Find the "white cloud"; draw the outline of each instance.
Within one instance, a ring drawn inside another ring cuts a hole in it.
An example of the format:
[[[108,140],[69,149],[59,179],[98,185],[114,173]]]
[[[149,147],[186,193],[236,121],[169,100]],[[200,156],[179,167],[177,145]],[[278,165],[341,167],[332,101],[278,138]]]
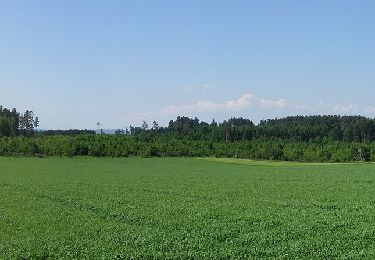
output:
[[[194,89],[191,85],[187,85],[189,86],[184,87],[184,91],[188,92],[192,92]]]
[[[374,106],[370,106],[366,108],[365,111],[365,112],[370,113],[375,113],[375,107]]]
[[[154,112],[134,114],[127,119],[130,120],[141,120],[154,117],[156,118],[161,117],[172,117],[180,115],[185,115],[191,113],[197,114],[207,112],[225,112],[238,111],[242,110],[246,108],[250,105],[254,95],[250,93],[243,94],[243,96],[236,100],[229,100],[223,103],[216,103],[212,101],[201,101],[193,104],[185,105],[172,105]]]
[[[238,111],[243,109],[250,105],[251,99],[253,98],[253,94],[247,93],[240,98],[236,100],[230,100],[224,103],[215,103],[211,101],[204,101],[198,102],[194,104],[178,106],[174,105],[168,107],[160,110],[159,111],[160,114],[170,115],[182,113],[186,113],[193,112],[197,113],[204,112],[230,111]]]
[[[331,112],[338,113],[352,113],[356,111],[357,110],[357,106],[351,105],[353,104],[348,105],[344,105],[338,104],[334,106],[333,106],[331,110],[333,111]]]
[[[272,108],[283,108],[287,107],[288,104],[285,99],[274,100],[260,99],[260,107],[269,109]]]
[[[331,108],[332,106],[332,104],[321,102],[313,109],[318,110],[326,110]]]
[[[260,106],[261,108],[270,109],[279,109],[296,108],[303,109],[307,107],[303,105],[301,105],[291,103],[284,99],[274,100],[264,99],[260,99]]]
[[[324,103],[322,102],[316,105],[306,105],[289,102],[289,101],[283,98],[277,99],[255,98],[254,94],[250,93],[246,93],[240,98],[219,103],[210,100],[204,101],[200,101],[195,103],[184,105],[171,105],[153,112],[134,114],[127,118],[126,121],[138,122],[145,120],[160,120],[174,118],[177,116],[196,116],[201,117],[205,113],[211,113],[214,117],[227,112],[237,112],[242,111],[250,106],[265,118],[267,118],[267,113],[275,117],[275,113],[285,115],[295,115],[296,110],[300,114],[309,114],[313,115],[320,114],[334,114],[349,115],[357,113],[360,114],[375,114],[375,106],[361,107],[352,104],[348,105]],[[195,91],[195,88],[187,88],[186,91]],[[275,110],[271,112],[264,112],[267,110]]]
[[[347,105],[339,104],[335,104],[337,105],[326,103],[320,102],[313,110],[315,113],[320,114],[329,114],[348,115],[362,112],[365,110],[364,109],[352,104]]]
[[[203,84],[199,86],[195,86],[189,85],[185,87],[184,86],[184,91],[187,92],[200,92],[208,90],[210,88],[211,88],[210,84],[204,83],[206,84]]]

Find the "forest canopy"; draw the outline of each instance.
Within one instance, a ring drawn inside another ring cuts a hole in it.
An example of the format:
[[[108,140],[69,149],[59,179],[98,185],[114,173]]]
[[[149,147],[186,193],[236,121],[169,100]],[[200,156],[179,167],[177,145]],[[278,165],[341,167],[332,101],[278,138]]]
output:
[[[155,120],[150,127],[145,121],[141,126],[130,126],[124,130],[119,128],[113,135],[98,134],[91,130],[59,130],[37,131],[39,124],[39,120],[30,109],[21,114],[15,109],[10,110],[0,106],[0,155],[29,155],[38,154],[58,156],[78,156],[82,155],[123,157],[132,155],[139,156],[185,156],[200,157],[209,156],[275,160],[324,162],[342,162],[359,160],[364,161],[375,161],[375,119],[358,116],[341,116],[329,115],[307,116],[292,116],[284,118],[264,120],[257,124],[246,118],[231,118],[219,123],[214,120],[210,123],[201,121],[197,118],[178,117],[163,128]]]
[[[0,105],[0,136],[15,136],[22,135],[29,136],[34,133],[34,129],[38,128],[39,124],[39,118],[34,116],[33,111],[27,110],[23,113],[20,113],[14,108],[10,110]]]

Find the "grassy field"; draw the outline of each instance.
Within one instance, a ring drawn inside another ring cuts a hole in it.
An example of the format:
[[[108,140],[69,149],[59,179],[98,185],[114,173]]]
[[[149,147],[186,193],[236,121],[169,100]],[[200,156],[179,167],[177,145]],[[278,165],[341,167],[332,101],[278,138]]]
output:
[[[375,259],[375,164],[347,164],[341,165],[256,162],[243,160],[170,158],[87,159],[83,158],[68,159],[64,158],[0,158],[0,259],[88,259],[171,258],[224,259],[228,258],[281,259]]]

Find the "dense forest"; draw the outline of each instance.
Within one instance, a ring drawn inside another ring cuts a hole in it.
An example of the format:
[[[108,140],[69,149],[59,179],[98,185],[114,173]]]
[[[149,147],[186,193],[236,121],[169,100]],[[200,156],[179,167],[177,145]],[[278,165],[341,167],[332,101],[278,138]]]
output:
[[[313,140],[320,140],[327,139],[333,141],[358,142],[375,141],[375,120],[364,117],[356,116],[297,116],[280,119],[275,119],[262,121],[257,125],[248,119],[240,118],[232,118],[219,124],[214,121],[209,124],[198,119],[191,119],[187,117],[178,117],[174,122],[172,119],[167,127],[159,127],[155,121],[150,129],[145,121],[141,127],[130,127],[130,134],[135,135],[143,135],[151,137],[157,135],[167,135],[190,140],[209,140],[217,142],[228,141],[249,141],[257,139],[280,139],[307,142]]]
[[[27,110],[24,113],[20,113],[14,108],[10,110],[0,105],[0,136],[16,136],[20,135],[29,136],[33,135],[35,129],[37,129],[39,125],[39,121],[38,117],[34,117],[34,112]]]
[[[243,118],[233,118],[217,124],[214,119],[211,123],[201,121],[197,118],[179,117],[175,120],[171,120],[167,127],[161,127],[155,120],[150,127],[145,121],[140,127],[131,127],[117,130],[114,135],[97,134],[91,130],[58,130],[36,131],[39,125],[39,120],[30,110],[19,114],[16,109],[10,110],[0,107],[0,155],[33,155],[70,156],[111,156],[115,157],[136,156],[190,156],[195,157],[210,156],[276,160],[320,162],[375,161],[375,119],[358,116],[297,116],[278,119],[265,120],[256,125],[251,120]]]

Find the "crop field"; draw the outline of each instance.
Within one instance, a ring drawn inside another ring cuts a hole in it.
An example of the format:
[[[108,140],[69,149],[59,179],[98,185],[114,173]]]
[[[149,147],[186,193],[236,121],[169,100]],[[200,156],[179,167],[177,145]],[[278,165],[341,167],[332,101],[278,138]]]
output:
[[[375,164],[313,164],[258,162],[246,160],[223,159],[157,158],[127,158],[123,159],[103,158],[11,158],[0,158],[0,259],[186,259],[375,259]]]

